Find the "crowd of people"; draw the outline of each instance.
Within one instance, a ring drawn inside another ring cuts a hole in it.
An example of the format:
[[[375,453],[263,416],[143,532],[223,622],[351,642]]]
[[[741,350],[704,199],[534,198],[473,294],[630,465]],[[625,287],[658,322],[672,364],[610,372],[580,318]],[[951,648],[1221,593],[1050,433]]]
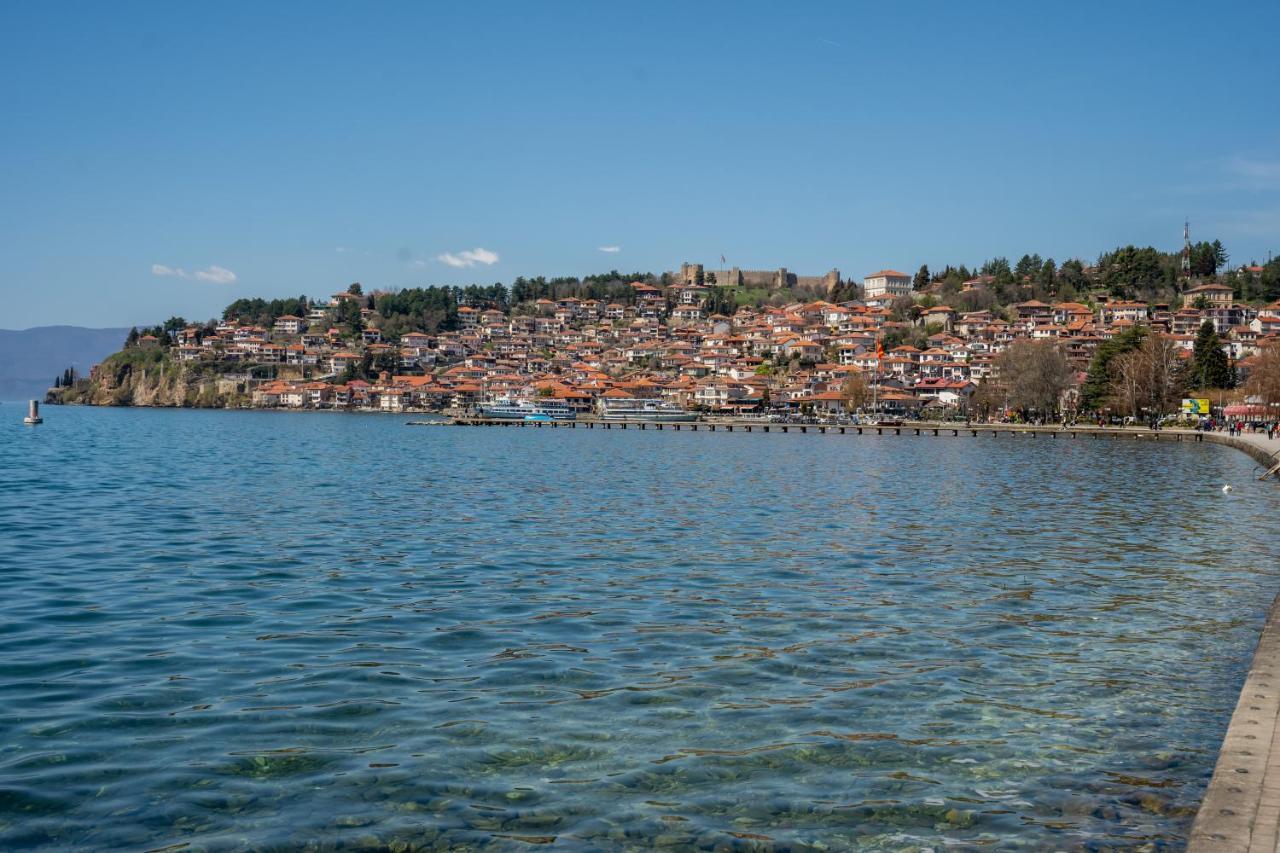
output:
[[[1196,428],[1203,431],[1224,432],[1231,436],[1237,436],[1245,433],[1258,434],[1265,434],[1268,439],[1274,439],[1280,426],[1276,422],[1255,420],[1247,421],[1236,419],[1214,418],[1202,418]]]

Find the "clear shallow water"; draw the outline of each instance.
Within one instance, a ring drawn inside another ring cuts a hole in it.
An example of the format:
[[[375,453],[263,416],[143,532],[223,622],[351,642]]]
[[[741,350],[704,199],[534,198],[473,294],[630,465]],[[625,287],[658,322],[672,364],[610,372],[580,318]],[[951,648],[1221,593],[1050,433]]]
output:
[[[1269,602],[1278,588],[1277,491],[1251,481],[1249,458],[1219,446],[1064,440],[406,428],[402,417],[48,408],[44,427],[0,426],[0,848],[193,848],[493,845],[512,849],[547,840],[567,848],[725,845],[727,849],[893,849],[943,845],[1078,849],[1183,846]]]

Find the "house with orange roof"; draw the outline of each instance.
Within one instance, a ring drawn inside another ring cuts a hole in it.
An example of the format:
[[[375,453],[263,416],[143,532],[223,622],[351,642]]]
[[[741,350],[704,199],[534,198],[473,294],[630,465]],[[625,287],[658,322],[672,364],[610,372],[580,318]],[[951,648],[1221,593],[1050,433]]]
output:
[[[912,282],[911,277],[905,273],[890,269],[883,269],[863,278],[863,298],[869,300],[887,297],[891,298],[910,295],[912,290]]]
[[[1194,306],[1201,298],[1209,307],[1228,306],[1234,301],[1234,290],[1229,286],[1217,283],[1206,283],[1186,290],[1183,296],[1185,304]]]
[[[297,335],[304,331],[307,327],[307,321],[303,318],[291,315],[281,315],[274,320],[273,327],[274,331],[286,335]]]
[[[955,310],[949,306],[943,305],[939,305],[925,310],[920,317],[922,324],[926,326],[937,325],[948,331],[952,328],[956,315]]]

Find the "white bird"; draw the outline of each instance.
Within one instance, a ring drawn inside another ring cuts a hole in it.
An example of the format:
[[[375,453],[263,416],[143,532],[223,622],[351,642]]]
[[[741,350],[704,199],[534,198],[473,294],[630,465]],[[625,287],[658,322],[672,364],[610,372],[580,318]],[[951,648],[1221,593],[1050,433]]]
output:
[[[1230,493],[1233,491],[1233,487],[1228,484],[1222,486],[1222,491],[1225,495],[1225,493]]]

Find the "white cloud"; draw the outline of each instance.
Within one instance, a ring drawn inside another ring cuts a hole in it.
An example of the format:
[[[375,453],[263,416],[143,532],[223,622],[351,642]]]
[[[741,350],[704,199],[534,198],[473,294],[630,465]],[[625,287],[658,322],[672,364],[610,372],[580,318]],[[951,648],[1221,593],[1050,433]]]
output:
[[[598,247],[598,251],[605,253],[617,253],[621,251],[621,246],[602,246]]]
[[[437,256],[437,260],[456,268],[473,267],[479,264],[487,266],[497,263],[500,259],[498,254],[483,248],[478,248],[471,250],[466,250],[456,253],[444,253]]]
[[[194,274],[196,279],[221,284],[231,284],[237,282],[237,277],[235,273],[228,269],[216,265],[212,265],[206,269],[198,271]]]
[[[237,275],[230,270],[220,266],[212,265],[204,269],[189,273],[184,269],[156,263],[151,266],[152,275],[163,277],[174,277],[188,280],[192,279],[220,284],[234,284],[238,279]]]

